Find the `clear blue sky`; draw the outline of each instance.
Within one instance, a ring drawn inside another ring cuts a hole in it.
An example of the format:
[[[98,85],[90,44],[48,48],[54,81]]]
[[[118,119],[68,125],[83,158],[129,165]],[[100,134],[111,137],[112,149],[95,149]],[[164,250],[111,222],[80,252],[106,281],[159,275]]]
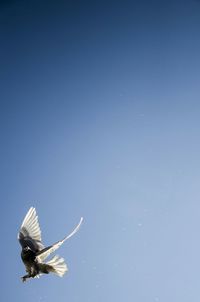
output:
[[[41,302],[108,302],[196,302],[200,300],[200,151],[200,1],[195,0],[151,1],[85,1],[7,0],[0,3],[0,79],[0,154],[1,188],[0,192],[1,208],[1,286],[0,301]],[[20,247],[17,240],[17,233],[23,218],[30,206],[35,206],[39,216],[44,244],[48,245],[60,239],[72,229],[83,215],[85,222],[78,234],[60,248],[58,254],[66,259],[69,269],[68,274],[63,279],[48,275],[22,285],[20,278],[25,272],[20,257]]]

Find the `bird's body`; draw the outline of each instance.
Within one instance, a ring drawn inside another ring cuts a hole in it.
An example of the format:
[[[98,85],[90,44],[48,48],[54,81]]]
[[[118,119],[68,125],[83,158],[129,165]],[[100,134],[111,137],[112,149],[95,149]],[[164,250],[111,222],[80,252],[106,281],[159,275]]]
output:
[[[26,268],[26,272],[28,273],[27,278],[30,277],[34,277],[38,275],[39,274],[39,270],[38,263],[36,256],[36,253],[29,249],[22,249],[21,256],[23,262]],[[25,281],[26,277],[25,275],[23,278],[23,281]]]
[[[21,226],[20,230],[18,234],[18,239],[22,247],[21,256],[23,262],[26,268],[27,275],[23,276],[22,279],[23,282],[29,278],[33,278],[38,277],[42,274],[47,274],[51,272],[56,274],[61,277],[65,274],[67,270],[68,270],[63,258],[59,258],[58,256],[54,256],[50,261],[44,262],[45,259],[53,252],[60,247],[63,243],[77,232],[82,222],[82,218],[77,226],[72,233],[64,238],[63,240],[59,241],[52,245],[45,248],[41,240],[41,233],[35,208],[31,207],[25,217]]]

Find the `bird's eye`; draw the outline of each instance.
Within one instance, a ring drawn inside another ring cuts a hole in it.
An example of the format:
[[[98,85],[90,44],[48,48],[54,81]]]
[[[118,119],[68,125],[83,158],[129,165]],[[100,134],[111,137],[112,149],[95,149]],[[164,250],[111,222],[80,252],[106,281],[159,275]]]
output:
[[[30,250],[31,249],[27,246],[23,249],[26,251]]]

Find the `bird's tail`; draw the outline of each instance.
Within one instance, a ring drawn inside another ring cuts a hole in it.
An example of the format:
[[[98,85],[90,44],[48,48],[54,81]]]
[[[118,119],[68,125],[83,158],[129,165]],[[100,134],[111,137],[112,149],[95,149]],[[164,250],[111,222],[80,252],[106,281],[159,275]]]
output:
[[[67,266],[63,258],[60,258],[59,256],[55,256],[45,264],[42,265],[45,265],[47,270],[49,271],[47,272],[52,272],[61,277],[65,274],[68,270]]]

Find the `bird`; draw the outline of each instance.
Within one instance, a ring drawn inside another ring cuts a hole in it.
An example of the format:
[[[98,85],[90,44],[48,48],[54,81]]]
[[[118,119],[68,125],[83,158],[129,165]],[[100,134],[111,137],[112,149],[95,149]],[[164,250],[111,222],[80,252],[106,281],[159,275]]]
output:
[[[17,236],[22,248],[21,254],[21,258],[25,266],[26,272],[27,274],[20,278],[24,282],[32,278],[39,278],[42,274],[46,274],[53,273],[61,277],[69,270],[65,262],[65,260],[57,255],[53,257],[53,258],[46,262],[45,260],[48,256],[59,248],[64,242],[75,234],[79,229],[83,220],[82,216],[78,224],[72,232],[61,240],[49,246],[45,247],[42,241],[41,236],[41,232],[35,207],[31,207],[28,211],[22,223],[19,231]]]

